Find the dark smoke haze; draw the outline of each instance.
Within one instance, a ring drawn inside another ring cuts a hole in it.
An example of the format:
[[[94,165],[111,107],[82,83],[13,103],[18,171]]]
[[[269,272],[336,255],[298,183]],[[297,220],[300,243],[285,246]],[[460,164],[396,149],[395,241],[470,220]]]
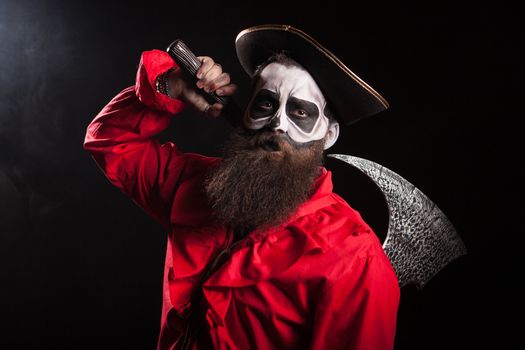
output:
[[[9,246],[12,240],[21,239],[32,231],[40,218],[67,204],[71,194],[66,179],[75,174],[75,169],[64,166],[74,158],[78,144],[72,144],[70,136],[72,120],[68,121],[66,114],[72,111],[67,109],[73,102],[69,92],[78,88],[75,81],[75,67],[71,58],[74,53],[74,39],[68,35],[63,14],[57,11],[47,11],[34,5],[19,5],[3,3],[0,12],[0,86],[0,191],[2,199],[0,210],[0,229],[3,249]]]

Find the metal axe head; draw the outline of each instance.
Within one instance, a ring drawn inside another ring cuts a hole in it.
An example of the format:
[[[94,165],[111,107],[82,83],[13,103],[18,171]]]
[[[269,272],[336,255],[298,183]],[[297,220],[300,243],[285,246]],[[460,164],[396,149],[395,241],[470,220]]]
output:
[[[343,154],[331,154],[327,157],[336,158],[358,169],[370,178],[381,189],[389,209],[389,221],[387,235],[383,247],[395,270],[401,287],[414,283],[418,289],[423,288],[429,280],[450,262],[466,253],[466,247],[452,224],[440,209],[423,193],[407,180],[389,169],[374,162],[365,159]]]

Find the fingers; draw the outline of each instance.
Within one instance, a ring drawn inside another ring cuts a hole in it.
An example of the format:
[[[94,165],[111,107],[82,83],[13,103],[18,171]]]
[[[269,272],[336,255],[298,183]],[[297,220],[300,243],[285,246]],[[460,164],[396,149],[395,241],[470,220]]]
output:
[[[207,56],[198,57],[200,58],[202,63],[201,66],[197,72],[197,76],[198,80],[196,83],[197,87],[202,89],[208,93],[213,92],[218,89],[230,83],[230,75],[222,71],[221,65],[215,63],[213,59]]]
[[[206,103],[206,104],[200,111],[205,114],[214,118],[216,118],[220,116],[222,111],[224,107],[223,105],[219,103],[211,104]]]
[[[224,106],[222,104],[218,103],[211,105],[207,102],[205,98],[201,96],[198,92],[192,89],[188,89],[184,91],[183,96],[184,100],[186,101],[196,109],[199,111],[212,117],[218,117],[221,113]]]
[[[206,56],[200,56],[197,58],[201,61],[201,65],[200,67],[197,71],[196,75],[199,80],[203,79],[208,72],[215,64],[214,60],[210,57]]]
[[[204,112],[208,115],[214,118],[216,118],[220,116],[222,111],[224,107],[225,106],[219,103],[216,103],[212,105]]]
[[[208,103],[204,97],[199,94],[196,90],[192,89],[186,89],[183,93],[183,99],[191,105],[196,109],[202,112],[206,112],[208,108]]]
[[[231,80],[230,79],[230,75],[227,73],[222,72],[218,77],[217,77],[209,82],[204,88],[208,88],[208,90],[213,91],[215,91],[220,88],[229,84]]]
[[[222,68],[218,65],[214,65],[201,79],[197,81],[197,87],[201,88],[207,92],[211,92],[215,90],[218,86],[215,82],[219,83],[222,81],[226,81],[229,83],[230,79],[228,73],[222,73]]]
[[[237,89],[237,85],[235,84],[227,84],[229,85],[222,86],[215,90],[215,93],[220,96],[229,96],[233,95],[236,91]]]
[[[202,61],[202,63],[196,74],[198,80],[196,85],[200,88],[209,88],[209,84],[214,80],[220,75],[222,74],[222,67],[218,64],[216,64],[212,58],[207,56],[202,56],[198,58]]]

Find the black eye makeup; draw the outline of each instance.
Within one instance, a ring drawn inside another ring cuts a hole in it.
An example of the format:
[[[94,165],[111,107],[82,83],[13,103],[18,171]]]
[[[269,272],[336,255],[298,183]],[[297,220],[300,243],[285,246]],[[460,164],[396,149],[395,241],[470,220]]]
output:
[[[279,106],[279,98],[278,94],[266,89],[261,89],[258,93],[254,98],[250,107],[251,113],[251,117],[254,119],[259,119],[267,117],[272,115],[278,110]]]
[[[308,133],[312,131],[315,125],[320,113],[318,108],[316,104],[312,102],[300,99],[294,97],[290,97],[287,102],[286,107],[286,113],[293,121],[296,125],[304,131]]]
[[[304,132],[309,133],[313,130],[319,117],[320,113],[319,109],[315,103],[291,96],[286,102],[286,114],[294,124]],[[250,108],[250,117],[255,120],[271,117],[278,111],[280,105],[278,93],[265,89],[261,89],[253,99]]]

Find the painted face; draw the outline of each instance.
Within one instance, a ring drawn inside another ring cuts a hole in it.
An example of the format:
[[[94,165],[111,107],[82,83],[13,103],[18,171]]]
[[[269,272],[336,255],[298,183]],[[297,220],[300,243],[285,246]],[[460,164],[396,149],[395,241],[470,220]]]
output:
[[[329,118],[325,115],[326,101],[316,83],[309,73],[296,66],[286,66],[275,62],[270,64],[262,70],[259,80],[244,116],[244,123],[247,128],[255,130],[267,127],[285,133],[295,142],[302,143],[323,139],[328,132],[330,125]]]

